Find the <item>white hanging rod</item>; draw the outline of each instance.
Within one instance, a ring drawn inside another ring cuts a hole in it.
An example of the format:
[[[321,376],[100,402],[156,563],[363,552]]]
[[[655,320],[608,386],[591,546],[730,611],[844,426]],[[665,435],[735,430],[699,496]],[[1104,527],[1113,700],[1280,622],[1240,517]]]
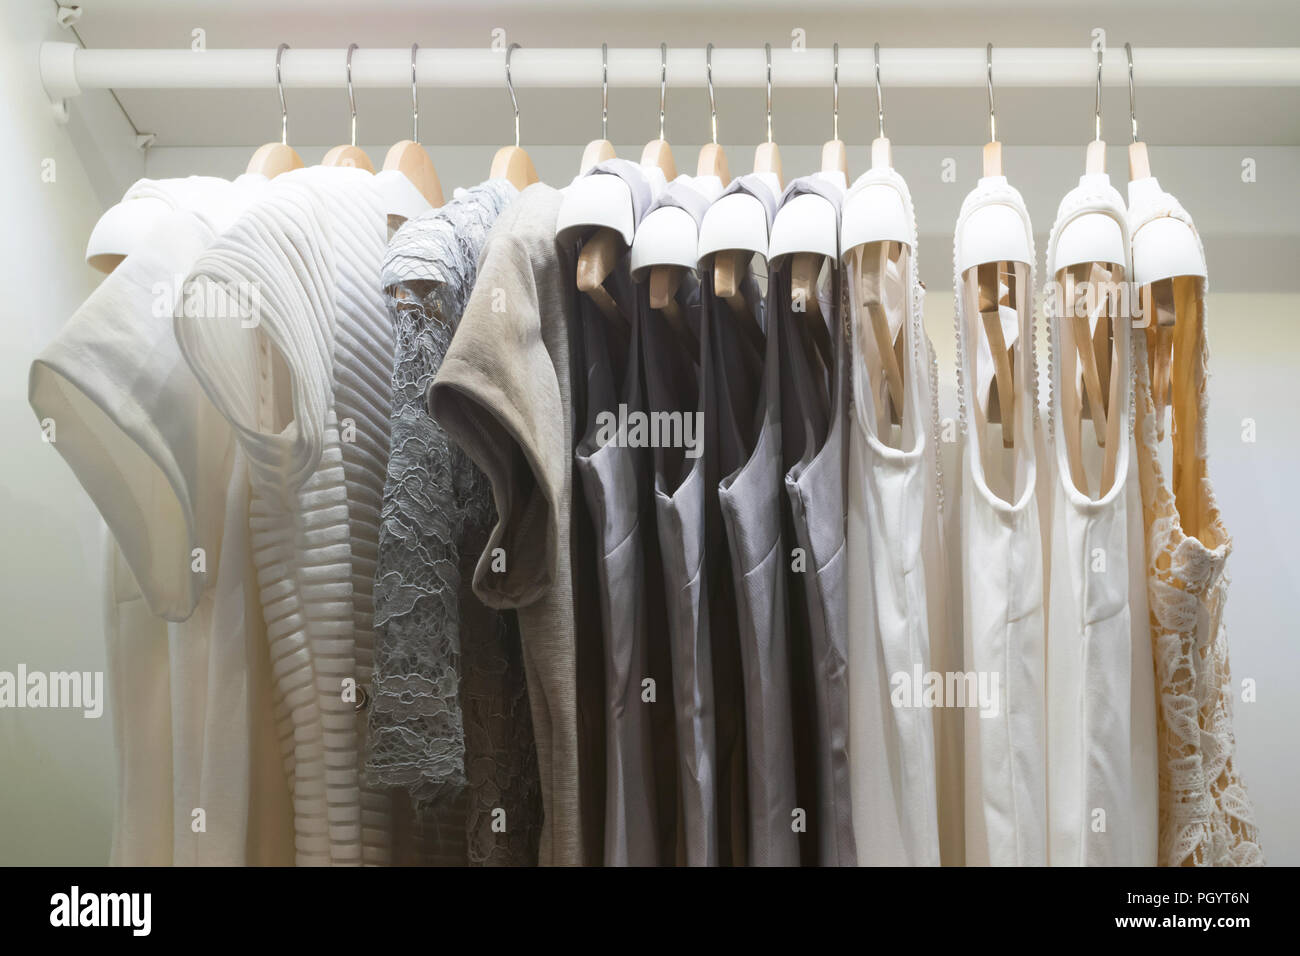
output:
[[[84,49],[73,43],[47,42],[41,46],[40,66],[45,90],[55,103],[89,89],[250,89],[275,87],[275,50]],[[1300,48],[1242,48],[1136,48],[1133,53],[1139,87],[1300,87]],[[879,56],[884,87],[985,87],[986,73],[985,48],[882,48]],[[1096,53],[1087,48],[994,48],[995,83],[999,87],[1091,87],[1096,81]],[[516,88],[575,88],[600,86],[601,50],[521,47],[512,55],[512,77]],[[418,85],[432,88],[504,88],[504,52],[482,48],[421,48],[418,53]],[[330,49],[288,49],[282,57],[282,76],[285,89],[342,88],[345,84],[345,47]],[[410,88],[411,78],[410,48],[358,48],[353,57],[353,85],[358,88]],[[830,87],[832,62],[830,48],[796,50],[776,48],[772,52],[773,83],[777,87]],[[607,81],[611,87],[659,87],[661,54],[659,48],[609,48]],[[766,81],[763,48],[714,48],[712,74],[715,87],[759,87]],[[705,49],[668,49],[667,80],[669,87],[705,86]],[[843,87],[872,87],[875,81],[873,48],[840,48],[839,81]],[[1122,46],[1114,46],[1104,58],[1103,82],[1114,87],[1127,84],[1127,65]]]

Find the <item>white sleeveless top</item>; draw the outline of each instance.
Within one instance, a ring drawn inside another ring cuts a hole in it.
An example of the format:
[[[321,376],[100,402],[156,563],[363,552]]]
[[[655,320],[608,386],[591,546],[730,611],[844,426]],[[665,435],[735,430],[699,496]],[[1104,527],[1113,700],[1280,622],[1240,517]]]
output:
[[[1122,391],[1110,414],[1120,416],[1114,484],[1100,499],[1092,499],[1073,484],[1067,455],[1061,407],[1062,327],[1053,295],[1044,302],[1050,337],[1049,474],[1043,476],[1051,489],[1047,646],[1048,857],[1050,865],[1155,865],[1156,795],[1154,672],[1148,640],[1140,500],[1132,448],[1131,387]],[[1128,238],[1123,200],[1105,175],[1084,176],[1062,201],[1050,236],[1047,258],[1048,277],[1056,278],[1057,243],[1065,225],[1081,215],[1098,212],[1114,219],[1122,232],[1127,261]],[[1126,318],[1113,322],[1118,359],[1111,372],[1120,382],[1131,383],[1130,322]],[[1102,453],[1086,423],[1081,444],[1091,483],[1096,485]],[[1124,261],[1122,278],[1131,277],[1131,263]]]
[[[964,711],[966,865],[1044,866],[1047,862],[1047,814],[1045,728],[1045,583],[1036,450],[1041,441],[1035,360],[1033,231],[1021,194],[1002,177],[987,177],[965,198],[956,227],[954,269],[959,414],[962,436],[960,487],[960,564],[965,668],[983,680],[997,679],[996,705],[987,712],[969,704]],[[984,431],[992,376],[992,357],[985,336],[975,334],[981,316],[967,314],[961,245],[971,215],[991,205],[1009,206],[1022,221],[1029,253],[1027,286],[1019,294],[1030,297],[1027,309],[1001,308],[1005,341],[1016,344],[1014,371],[1016,382],[1016,449],[1004,451],[1000,430]]]
[[[848,268],[851,341],[852,399],[847,480],[848,520],[847,526],[851,785],[855,839],[859,865],[938,865],[940,861],[939,769],[935,709],[922,705],[920,681],[931,668],[959,667],[948,628],[946,573],[942,549],[933,352],[922,325],[922,289],[917,278],[914,216],[907,187],[896,171],[869,170],[856,181],[849,194],[876,183],[898,190],[913,224],[908,270],[891,261],[885,281],[886,293],[902,311],[903,365],[906,392],[898,448],[878,436],[873,411],[873,391],[886,387],[880,372],[868,369],[858,337],[865,315],[853,267]],[[896,707],[890,699],[902,679],[916,692]],[[951,793],[951,767],[945,761],[945,790]],[[960,817],[958,787],[949,817]]]

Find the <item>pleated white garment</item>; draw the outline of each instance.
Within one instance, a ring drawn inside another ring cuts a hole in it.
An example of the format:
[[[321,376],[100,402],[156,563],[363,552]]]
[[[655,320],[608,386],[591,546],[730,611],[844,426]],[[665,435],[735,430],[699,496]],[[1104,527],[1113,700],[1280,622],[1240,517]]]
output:
[[[1046,736],[1045,724],[1045,585],[1037,458],[1042,439],[1038,410],[1033,297],[1035,288],[1032,226],[1020,193],[999,176],[982,178],[965,200],[956,226],[954,261],[959,408],[962,436],[960,484],[960,561],[965,667],[980,680],[996,681],[996,705],[987,712],[969,704],[964,711],[966,865],[1041,866],[1047,863]],[[994,362],[986,337],[975,333],[983,319],[964,295],[965,279],[961,246],[972,215],[991,206],[1009,207],[1022,224],[1030,258],[1025,264],[1028,281],[1018,292],[1028,302],[1019,309],[1000,305],[1005,342],[1015,346],[1013,369],[1016,392],[1014,449],[1004,449],[1001,430],[985,430]]]
[[[1068,458],[1062,409],[1062,348],[1074,348],[1063,327],[1053,295],[1044,303],[1050,336],[1050,467],[1045,477],[1051,490],[1047,646],[1047,689],[1049,864],[1054,865],[1154,865],[1156,845],[1155,689],[1148,631],[1140,500],[1133,454],[1130,318],[1125,314],[1113,321],[1117,358],[1110,374],[1123,384],[1109,411],[1120,418],[1114,482],[1101,497],[1093,499],[1074,483]],[[1057,244],[1063,228],[1080,216],[1097,212],[1116,221],[1126,252],[1119,280],[1131,276],[1124,202],[1105,175],[1085,175],[1062,201],[1048,244],[1048,276],[1057,276]],[[1095,486],[1103,452],[1085,421],[1082,439],[1083,469]]]
[[[949,838],[943,841],[955,859],[960,853],[960,767],[951,759],[938,760],[941,752],[960,758],[960,713],[943,714],[922,704],[920,684],[928,670],[958,668],[961,654],[949,629],[937,453],[937,415],[934,354],[922,325],[922,289],[917,278],[915,224],[910,197],[903,179],[891,169],[873,169],[857,179],[849,194],[878,184],[898,190],[912,224],[912,243],[901,259],[889,263],[885,284],[891,314],[900,319],[906,397],[895,444],[879,436],[874,419],[875,395],[886,387],[880,369],[870,367],[859,339],[867,321],[851,253],[848,258],[852,382],[847,490],[847,538],[850,723],[850,762],[854,833],[859,865],[937,865],[941,862],[940,801],[942,792]],[[914,693],[903,701],[904,682]]]
[[[363,171],[319,168],[288,173],[276,181],[272,196],[248,212],[197,264],[191,277],[222,316],[176,316],[176,333],[183,352],[212,400],[233,425],[251,466],[253,547],[276,680],[282,750],[293,785],[297,857],[300,864],[386,863],[391,852],[391,819],[385,794],[363,796],[358,771],[360,722],[344,681],[367,679],[372,636],[369,624],[378,493],[387,446],[386,425],[377,438],[373,422],[384,419],[371,380],[386,375],[378,278],[384,243],[385,213]],[[231,304],[241,295],[255,304],[253,320]],[[340,407],[346,411],[343,437],[340,433]]]

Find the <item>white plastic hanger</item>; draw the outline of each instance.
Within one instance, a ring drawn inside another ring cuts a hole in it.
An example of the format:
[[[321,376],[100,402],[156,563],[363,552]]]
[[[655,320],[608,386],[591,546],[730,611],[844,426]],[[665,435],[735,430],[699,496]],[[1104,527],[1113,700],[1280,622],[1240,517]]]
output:
[[[1109,289],[1114,282],[1126,279],[1122,273],[1128,258],[1121,224],[1105,213],[1086,213],[1069,220],[1058,237],[1054,260],[1055,280],[1065,284],[1067,277],[1074,285],[1074,301],[1066,300],[1061,321],[1069,323],[1085,391],[1078,402],[1062,402],[1063,422],[1072,477],[1077,487],[1086,488],[1081,446],[1081,423],[1084,412],[1093,421],[1098,444],[1104,448],[1100,493],[1104,495],[1113,483],[1120,441],[1118,403],[1124,385],[1111,372],[1114,343],[1114,317],[1109,314],[1110,295],[1089,295],[1087,308],[1076,308],[1076,301],[1090,290]],[[1101,137],[1101,87],[1103,51],[1098,49],[1097,61],[1094,140],[1088,144],[1083,184],[1093,179],[1098,186],[1110,186],[1105,170],[1105,144]],[[1062,381],[1062,389],[1075,387]]]
[[[1029,237],[1019,214],[1004,204],[987,204],[974,211],[967,219],[958,242],[959,257],[958,268],[965,287],[957,292],[964,295],[968,313],[978,312],[982,320],[976,330],[976,357],[986,344],[993,363],[993,388],[989,395],[973,394],[979,419],[1002,424],[1002,446],[1012,448],[1015,444],[1017,410],[1026,398],[1020,391],[1016,374],[1019,316],[1027,304],[1028,265],[1033,259]],[[992,43],[986,46],[986,60],[990,138],[983,151],[983,180],[1002,179],[1002,147],[996,136],[996,117],[992,77]],[[1033,346],[1027,343],[1019,351]],[[972,389],[980,383],[972,381]]]
[[[680,322],[675,296],[686,270],[698,268],[698,227],[693,215],[676,205],[664,205],[649,212],[637,228],[630,255],[631,274],[636,281],[648,281],[649,304],[652,309],[663,311],[670,321]],[[723,178],[713,173],[678,177],[672,154],[665,137],[666,107],[666,44],[661,43],[661,82],[659,120],[659,138],[647,144],[642,155],[642,166],[656,166],[663,171],[667,183],[678,180],[693,189],[711,203],[721,193]],[[710,163],[721,158],[722,172],[725,176],[725,159],[719,146]],[[700,156],[701,168],[706,164],[707,146]],[[716,117],[712,126],[716,140]]]
[[[696,268],[699,261],[699,229],[691,215],[680,209],[663,209],[657,211],[644,243],[633,261],[634,269],[638,260],[650,264],[649,287],[649,301],[652,308],[663,309],[673,302],[685,268]],[[695,184],[704,194],[714,197],[731,181],[725,152],[718,143],[716,101],[712,78],[711,60],[713,45],[710,41],[706,46],[706,83],[708,91],[711,117],[711,142],[702,147],[698,157]],[[661,45],[661,92],[666,81],[666,46]],[[638,233],[644,232],[647,224],[643,223]]]
[[[904,398],[904,378],[899,354],[902,344],[902,322],[897,330],[891,330],[885,304],[885,275],[891,261],[906,275],[904,256],[910,255],[913,238],[912,222],[899,191],[886,183],[878,182],[853,190],[846,200],[842,214],[840,255],[850,262],[861,311],[867,317],[866,326],[858,332],[864,348],[874,343],[888,389],[888,408],[877,406],[877,420],[882,426],[900,422]],[[880,77],[879,44],[875,44],[875,75],[878,104],[878,137],[872,142],[872,171],[893,167],[889,140],[884,135],[883,94]]]
[[[519,118],[520,114],[511,76],[511,59],[514,50],[521,45],[512,42],[507,49],[505,60],[505,76],[507,88],[513,106],[515,139],[514,145],[502,147],[494,155],[489,174],[489,179],[507,179],[520,191],[539,180],[534,164],[527,153],[520,145]]]
[[[700,226],[699,261],[712,260],[714,294],[726,301],[735,316],[750,321],[756,321],[742,291],[742,283],[754,253],[768,256],[769,227],[766,207],[755,197],[743,191],[722,196],[709,207]],[[775,196],[780,196],[779,151],[771,140],[771,90],[770,45],[766,45],[768,82],[767,113],[769,140],[758,148],[755,159],[762,165],[753,172],[766,179]]]
[[[374,169],[372,162],[364,151],[357,146],[356,125],[357,116],[352,81],[352,58],[358,44],[352,43],[347,47],[346,62],[346,79],[350,110],[350,143],[334,147],[328,151],[322,161],[321,166],[340,167],[354,167],[373,173]]]
[[[565,190],[558,216],[556,232],[558,237],[575,240],[583,233],[590,233],[584,242],[576,263],[576,282],[578,290],[592,299],[606,318],[626,324],[627,320],[604,285],[633,240],[635,216],[630,188],[620,175],[584,175],[580,174]],[[600,144],[609,145],[608,140],[597,140],[588,146],[584,162],[599,155],[598,163],[613,157],[612,146],[604,156]],[[607,84],[607,61],[602,74],[602,127],[607,129],[608,107]],[[596,164],[584,167],[584,173]],[[606,50],[602,44],[602,58]]]
[[[807,312],[808,320],[822,322],[822,317],[816,283],[826,258],[837,259],[839,237],[836,225],[836,209],[820,195],[806,194],[793,197],[783,204],[774,218],[769,244],[768,259],[774,269],[779,269],[784,256],[793,255],[791,266],[791,296],[793,308]],[[847,165],[845,144],[838,136],[838,43],[833,48],[833,138],[823,145],[821,173],[835,181],[842,190],[847,184]]]
[[[1152,393],[1159,438],[1164,439],[1164,411],[1172,397],[1172,358],[1178,314],[1177,303],[1187,300],[1187,284],[1208,274],[1198,239],[1185,221],[1171,216],[1162,216],[1142,225],[1131,237],[1132,260],[1134,284],[1142,289],[1143,304],[1149,319],[1146,329]],[[1151,173],[1146,145],[1138,139],[1135,99],[1134,69],[1131,46],[1126,43],[1132,140],[1129,150],[1130,181],[1128,191],[1129,209],[1139,208],[1161,193],[1159,183]]]
[[[665,137],[666,67],[667,43],[661,43],[661,83],[659,113],[659,137],[647,143],[643,150],[640,161],[642,166],[655,166],[663,172],[666,182],[670,182],[677,177],[676,165],[671,148]]]
[[[411,139],[399,141],[390,148],[383,163],[383,171],[397,170],[408,178],[432,208],[444,205],[444,195],[436,169],[427,151],[419,144],[418,105],[418,94],[416,68],[416,55],[419,44],[411,44],[411,84],[413,115]]]

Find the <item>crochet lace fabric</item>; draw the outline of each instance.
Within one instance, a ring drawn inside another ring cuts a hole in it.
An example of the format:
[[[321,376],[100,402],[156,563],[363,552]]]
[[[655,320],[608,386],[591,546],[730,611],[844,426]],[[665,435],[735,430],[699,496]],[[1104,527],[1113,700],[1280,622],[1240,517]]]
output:
[[[1231,544],[1206,474],[1205,432],[1208,345],[1204,327],[1204,279],[1197,314],[1179,317],[1197,323],[1196,359],[1192,382],[1199,412],[1195,435],[1175,435],[1175,443],[1195,441],[1195,474],[1178,475],[1180,481],[1199,482],[1199,523],[1206,541],[1185,535],[1173,493],[1166,483],[1158,458],[1157,422],[1151,392],[1146,333],[1135,329],[1133,362],[1136,376],[1137,446],[1147,543],[1149,603],[1158,698],[1159,816],[1159,864],[1169,866],[1243,866],[1264,864],[1252,804],[1234,766],[1235,740],[1232,724],[1232,686],[1223,613],[1228,584],[1224,569]]]
[[[375,586],[375,646],[366,771],[376,783],[406,790],[421,811],[449,805],[468,791],[466,830],[470,863],[519,863],[535,857],[540,818],[537,766],[518,631],[511,614],[497,613],[478,604],[468,586],[473,565],[496,518],[489,481],[427,412],[425,393],[440,366],[473,287],[479,252],[493,222],[517,192],[508,182],[495,180],[462,192],[446,206],[409,221],[392,237],[382,279],[396,333],[390,453],[382,507]],[[505,810],[505,833],[493,832],[493,811]]]

